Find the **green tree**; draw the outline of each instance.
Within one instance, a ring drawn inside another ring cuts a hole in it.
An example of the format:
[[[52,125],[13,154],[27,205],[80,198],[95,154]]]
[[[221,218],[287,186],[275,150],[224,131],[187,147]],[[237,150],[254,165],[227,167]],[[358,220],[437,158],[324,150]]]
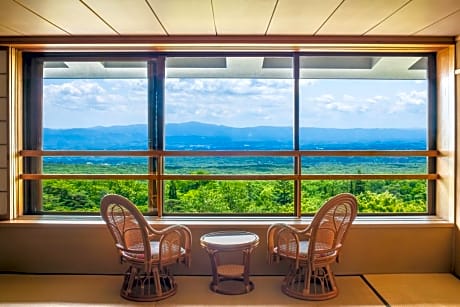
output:
[[[281,205],[284,205],[293,203],[293,199],[294,191],[293,187],[294,185],[292,181],[282,180],[276,180],[274,186],[273,192],[274,200],[275,202]]]
[[[175,181],[169,181],[168,198],[171,199],[177,199],[177,189]]]

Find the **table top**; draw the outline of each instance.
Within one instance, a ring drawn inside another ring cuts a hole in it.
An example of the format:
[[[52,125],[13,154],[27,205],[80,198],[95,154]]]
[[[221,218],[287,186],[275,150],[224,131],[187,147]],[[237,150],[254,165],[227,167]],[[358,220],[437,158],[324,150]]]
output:
[[[246,231],[231,230],[227,231],[221,231],[209,233],[205,234],[201,237],[200,242],[203,247],[219,249],[220,250],[231,250],[248,248],[257,246],[259,243],[259,238],[256,234]]]

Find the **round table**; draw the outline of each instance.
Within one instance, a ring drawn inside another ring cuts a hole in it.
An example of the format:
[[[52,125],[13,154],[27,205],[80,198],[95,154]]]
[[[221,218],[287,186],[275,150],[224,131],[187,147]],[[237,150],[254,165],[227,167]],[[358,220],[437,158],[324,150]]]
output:
[[[223,294],[240,294],[247,293],[253,290],[254,284],[249,280],[250,262],[250,256],[253,250],[259,243],[259,237],[253,233],[245,231],[230,230],[228,231],[221,231],[209,233],[202,236],[200,240],[200,244],[207,252],[210,258],[212,271],[212,280],[210,285],[210,289],[215,292]],[[223,261],[223,254],[240,254],[241,261],[235,261],[234,256],[229,263]]]

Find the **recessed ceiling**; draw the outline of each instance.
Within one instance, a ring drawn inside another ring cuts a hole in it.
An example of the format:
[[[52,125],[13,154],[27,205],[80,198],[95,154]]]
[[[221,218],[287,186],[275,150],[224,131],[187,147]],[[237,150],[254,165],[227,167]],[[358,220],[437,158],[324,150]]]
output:
[[[427,76],[427,58],[418,56],[380,56],[376,57],[366,56],[301,56],[299,60],[300,78],[313,79],[337,78],[344,79],[397,79],[424,80]],[[231,57],[167,57],[166,62],[166,77],[171,78],[260,78],[293,79],[293,59],[289,57],[249,57],[233,56]],[[76,61],[44,61],[44,78],[50,79],[113,78],[147,78],[147,61],[112,61],[106,62],[90,61],[86,62]]]
[[[312,36],[333,35],[375,36],[379,35],[394,36],[453,36],[460,35],[460,0],[0,0],[0,36],[26,36],[125,35],[158,35],[162,36],[179,35],[308,35]]]

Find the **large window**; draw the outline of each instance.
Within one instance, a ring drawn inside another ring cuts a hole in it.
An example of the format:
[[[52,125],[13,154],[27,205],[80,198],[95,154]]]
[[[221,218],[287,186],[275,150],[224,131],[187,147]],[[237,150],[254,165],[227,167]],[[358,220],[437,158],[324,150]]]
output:
[[[314,213],[326,199],[340,192],[350,192],[358,197],[360,214],[434,214],[435,148],[434,54],[303,54],[299,53],[243,54],[234,53],[224,54],[32,54],[25,55],[25,94],[23,172],[25,212],[29,214],[98,214],[100,198],[107,193],[119,193],[131,199],[147,215],[284,215],[297,216]]]

